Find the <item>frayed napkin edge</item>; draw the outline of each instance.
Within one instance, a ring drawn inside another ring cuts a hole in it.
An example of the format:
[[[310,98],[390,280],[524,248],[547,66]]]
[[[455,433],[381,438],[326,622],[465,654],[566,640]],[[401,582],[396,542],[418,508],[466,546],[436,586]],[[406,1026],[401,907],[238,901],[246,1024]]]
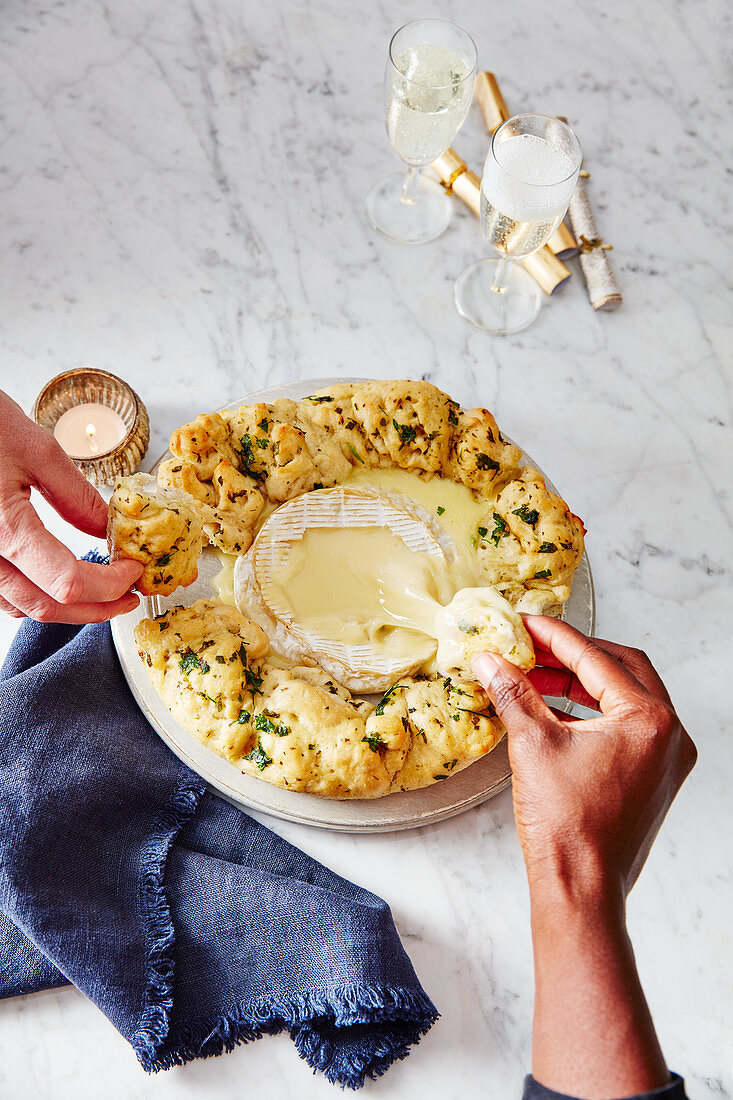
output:
[[[359,1058],[352,1052],[347,1054],[339,1049],[337,1044],[325,1038],[307,1026],[291,1028],[290,1034],[298,1052],[313,1069],[314,1073],[320,1070],[330,1082],[355,1090],[361,1088],[367,1079],[376,1080],[396,1062],[408,1056],[411,1050],[432,1027],[440,1015],[431,1001],[422,990],[379,986],[346,986],[339,991],[347,1008],[347,1021],[339,1020],[343,1024],[363,1023],[372,1025],[374,1043],[368,1055]],[[390,1022],[400,1025],[399,1033],[385,1027]],[[379,1012],[379,1020],[374,1019],[374,1012]]]
[[[189,1022],[156,1046],[133,1043],[139,1060],[146,1072],[153,1073],[185,1064],[194,1059],[216,1056],[233,1050],[235,1046],[287,1030],[300,1056],[317,1072],[322,1072],[330,1082],[354,1090],[363,1086],[367,1078],[377,1079],[396,1061],[403,1059],[430,1029],[439,1017],[437,1010],[425,993],[417,989],[353,983],[334,988],[281,998],[265,998],[235,1007],[227,1014]],[[339,1049],[338,1043],[318,1033],[318,1023],[335,1028],[370,1024],[374,1038],[372,1049],[362,1056]]]
[[[377,1079],[396,1061],[403,1059],[440,1017],[438,1011],[423,990],[379,984],[354,983],[281,998],[265,998],[235,1006],[226,1014],[190,1021],[171,1034],[173,998],[175,928],[163,883],[169,851],[183,825],[195,814],[207,784],[191,774],[182,779],[156,821],[141,856],[140,905],[146,933],[145,995],[140,1024],[130,1041],[145,1072],[153,1073],[197,1059],[227,1053],[242,1043],[287,1030],[300,1055],[315,1072],[321,1071],[329,1081],[354,1090],[363,1086],[367,1078]],[[373,1035],[372,1050],[362,1055],[339,1048],[339,1043],[317,1032],[319,1023],[333,1028],[370,1025]]]
[[[195,814],[206,788],[205,781],[190,775],[182,778],[172,796],[157,818],[147,843],[141,853],[140,907],[145,926],[145,996],[140,1025],[130,1040],[140,1060],[155,1059],[155,1053],[165,1041],[170,1029],[170,1018],[173,1006],[174,953],[175,933],[171,913],[164,889],[164,878],[169,851],[182,826]]]

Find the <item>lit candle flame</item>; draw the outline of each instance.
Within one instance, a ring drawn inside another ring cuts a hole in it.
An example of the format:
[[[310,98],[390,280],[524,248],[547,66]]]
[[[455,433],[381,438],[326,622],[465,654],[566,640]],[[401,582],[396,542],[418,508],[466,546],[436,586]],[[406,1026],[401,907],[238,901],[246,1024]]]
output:
[[[86,427],[86,432],[89,442],[91,453],[94,454],[98,453],[99,449],[94,437],[95,437],[96,429],[93,423],[89,423]]]

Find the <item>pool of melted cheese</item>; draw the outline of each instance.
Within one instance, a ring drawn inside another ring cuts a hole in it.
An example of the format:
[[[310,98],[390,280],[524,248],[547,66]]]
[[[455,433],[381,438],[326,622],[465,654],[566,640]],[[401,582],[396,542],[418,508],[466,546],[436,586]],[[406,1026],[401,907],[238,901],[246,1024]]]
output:
[[[407,548],[400,538],[384,527],[363,528],[321,528],[309,530],[299,542],[293,544],[285,567],[267,598],[275,597],[278,605],[284,603],[301,628],[311,635],[355,646],[369,643],[371,649],[383,659],[425,662],[433,656],[436,646],[433,634],[435,615],[447,591],[443,560]]]
[[[351,645],[367,644],[383,660],[403,659],[406,665],[418,661],[424,671],[434,671],[437,646],[435,615],[462,588],[480,584],[476,571],[476,529],[485,521],[490,502],[480,500],[466,487],[436,476],[428,480],[410,471],[389,469],[385,470],[356,470],[342,485],[346,488],[378,490],[396,504],[403,503],[432,529],[446,552],[442,558],[410,550],[388,527],[322,527],[309,529],[300,541],[293,544],[278,582],[278,602],[285,604],[300,626],[310,634]],[[212,583],[223,601],[235,604],[233,577],[235,558],[222,555],[223,567]]]
[[[489,501],[479,499],[472,491],[465,486],[436,476],[426,480],[413,472],[399,469],[369,470],[353,470],[349,478],[342,483],[346,486],[357,488],[376,488],[392,496],[397,495],[406,497],[419,506],[426,518],[430,518],[449,538],[466,573],[473,581],[476,577],[475,553],[478,527],[485,521],[489,508]]]

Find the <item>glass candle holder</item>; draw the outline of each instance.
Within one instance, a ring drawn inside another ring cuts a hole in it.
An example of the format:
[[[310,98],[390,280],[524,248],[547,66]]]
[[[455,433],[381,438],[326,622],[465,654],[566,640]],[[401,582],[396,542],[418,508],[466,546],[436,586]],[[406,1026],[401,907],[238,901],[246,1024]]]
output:
[[[149,441],[149,419],[144,403],[126,382],[110,372],[90,367],[81,367],[63,372],[49,381],[37,397],[32,414],[36,423],[54,433],[62,418],[67,418],[59,431],[60,442],[71,458],[88,480],[98,487],[114,483],[118,478],[132,473],[139,465],[146,453]],[[76,446],[81,453],[73,453]]]

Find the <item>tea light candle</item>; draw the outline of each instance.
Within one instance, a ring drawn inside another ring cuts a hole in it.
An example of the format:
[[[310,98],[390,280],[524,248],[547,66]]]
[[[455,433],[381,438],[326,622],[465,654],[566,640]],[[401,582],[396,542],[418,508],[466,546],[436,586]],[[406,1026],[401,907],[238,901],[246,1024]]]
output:
[[[101,488],[134,471],[140,464],[146,452],[149,441],[149,420],[145,405],[129,384],[117,376],[100,368],[78,367],[62,372],[46,384],[34,403],[33,416],[37,424],[51,432],[67,454],[89,481]]]
[[[52,432],[68,455],[75,457],[93,457],[109,452],[121,443],[127,433],[127,428],[121,416],[114,410],[99,403],[85,403],[67,410],[59,418]]]

